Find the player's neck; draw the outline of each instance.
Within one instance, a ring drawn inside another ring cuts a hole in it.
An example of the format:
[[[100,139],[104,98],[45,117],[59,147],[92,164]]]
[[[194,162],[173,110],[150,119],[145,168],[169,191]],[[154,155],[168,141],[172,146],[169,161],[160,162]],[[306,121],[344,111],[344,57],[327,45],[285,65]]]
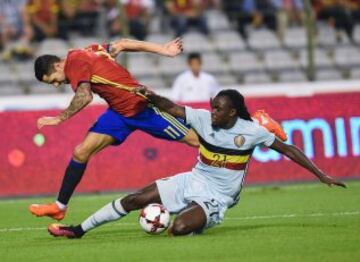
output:
[[[199,78],[200,74],[200,71],[196,72],[192,71],[192,73],[195,78]]]
[[[235,118],[231,120],[223,127],[221,128],[225,129],[231,129],[236,124],[237,120],[237,118]]]

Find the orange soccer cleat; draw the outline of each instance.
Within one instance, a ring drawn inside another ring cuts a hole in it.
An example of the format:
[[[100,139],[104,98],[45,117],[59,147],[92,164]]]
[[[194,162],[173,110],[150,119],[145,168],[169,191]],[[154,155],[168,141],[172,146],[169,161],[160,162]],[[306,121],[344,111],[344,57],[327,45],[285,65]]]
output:
[[[263,126],[267,129],[272,133],[273,133],[280,139],[284,142],[287,140],[287,136],[280,124],[273,119],[263,110],[259,110],[255,112],[255,113],[252,117],[257,120],[260,125]]]
[[[56,203],[51,203],[49,204],[33,204],[29,206],[29,211],[34,215],[38,217],[46,216],[50,217],[59,221],[63,219],[65,217],[66,209],[62,210],[61,210]]]

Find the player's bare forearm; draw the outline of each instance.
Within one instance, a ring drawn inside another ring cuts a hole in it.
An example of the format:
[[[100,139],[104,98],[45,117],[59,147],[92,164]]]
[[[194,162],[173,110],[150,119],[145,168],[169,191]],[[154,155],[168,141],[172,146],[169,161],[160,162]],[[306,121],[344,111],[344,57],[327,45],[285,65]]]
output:
[[[329,185],[336,185],[344,187],[347,187],[343,183],[332,178],[328,176],[319,169],[300,149],[293,145],[288,145],[284,143],[277,139],[276,139],[272,145],[269,147],[280,153],[285,155],[293,161],[309,171],[317,177],[320,181]]]
[[[186,115],[185,114],[185,107],[178,105],[170,100],[170,99],[160,96],[152,92],[151,93],[147,93],[146,95],[151,103],[153,104],[163,111],[164,111],[175,117],[179,117],[180,118],[185,119]]]
[[[129,39],[121,39],[111,43],[110,51],[110,55],[115,58],[119,53],[123,51],[134,52],[147,52],[159,54],[165,56],[173,57],[181,53],[183,49],[182,47],[182,43],[181,39],[176,39],[165,44],[160,44],[149,42],[135,40]]]
[[[92,95],[89,83],[82,83],[77,89],[75,95],[67,109],[66,109],[59,115],[60,121],[64,121],[70,118],[74,115],[81,110],[92,101],[93,98]]]

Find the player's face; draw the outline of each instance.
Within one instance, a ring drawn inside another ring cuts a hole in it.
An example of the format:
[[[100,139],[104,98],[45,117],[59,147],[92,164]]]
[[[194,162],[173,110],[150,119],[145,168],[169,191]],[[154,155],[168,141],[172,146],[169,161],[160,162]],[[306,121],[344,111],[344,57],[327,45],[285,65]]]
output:
[[[226,127],[231,120],[236,114],[236,112],[228,98],[225,96],[216,96],[215,98],[210,101],[211,105],[211,116],[212,126],[215,127],[222,128]]]
[[[62,84],[67,83],[65,74],[62,66],[59,66],[59,64],[55,64],[54,66],[54,70],[50,71],[52,72],[47,75],[44,75],[43,78],[43,82],[53,85],[56,89],[57,88],[62,85]]]
[[[195,58],[189,61],[189,67],[192,72],[197,75],[197,73],[198,75],[201,69],[201,61],[199,59]]]

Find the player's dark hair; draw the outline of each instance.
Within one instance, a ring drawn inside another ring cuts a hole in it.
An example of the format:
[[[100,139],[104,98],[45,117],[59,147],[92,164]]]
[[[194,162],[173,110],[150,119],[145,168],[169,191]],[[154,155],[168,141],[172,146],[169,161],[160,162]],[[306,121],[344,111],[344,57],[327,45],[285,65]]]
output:
[[[217,96],[226,96],[231,102],[234,108],[236,109],[238,117],[239,117],[245,120],[252,121],[253,121],[250,114],[247,109],[246,105],[245,104],[245,100],[243,96],[236,90],[232,89],[225,89],[227,90],[223,90],[218,93]]]
[[[188,63],[189,62],[194,59],[196,59],[200,61],[200,62],[202,61],[201,56],[201,54],[197,52],[193,52],[189,54],[187,58]]]
[[[58,57],[53,55],[41,55],[43,56],[39,56],[35,61],[34,66],[35,76],[39,81],[43,81],[43,77],[44,75],[48,75],[50,73],[54,70],[54,63],[59,62],[62,60]]]

